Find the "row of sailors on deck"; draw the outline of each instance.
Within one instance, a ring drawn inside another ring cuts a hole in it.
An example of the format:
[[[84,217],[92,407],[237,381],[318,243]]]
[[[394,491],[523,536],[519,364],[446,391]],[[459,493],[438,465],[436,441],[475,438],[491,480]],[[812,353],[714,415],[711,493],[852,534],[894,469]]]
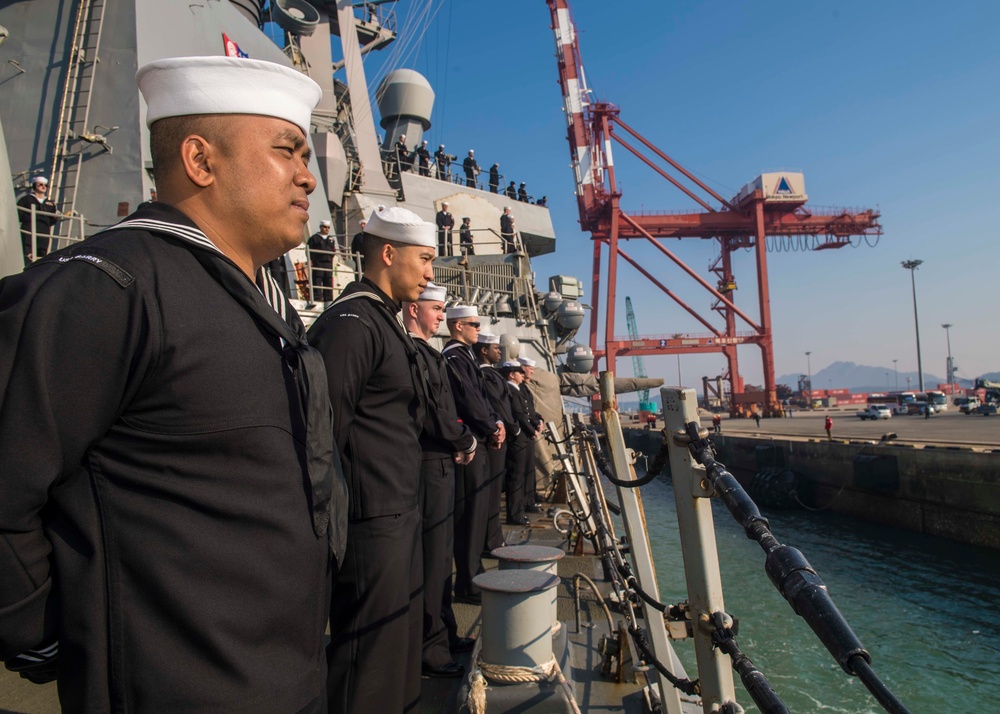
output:
[[[360,222],[360,231],[351,239],[349,252],[331,232],[331,222],[325,219],[320,221],[319,230],[307,239],[313,291],[312,298],[319,302],[329,302],[333,296],[333,278],[334,256],[339,253],[350,256],[354,256],[363,261],[362,239],[367,223],[366,219]],[[449,210],[449,202],[443,202],[435,218],[437,239],[436,244],[438,256],[453,256],[453,231],[456,220]],[[514,254],[518,251],[516,223],[510,207],[505,205],[499,221],[501,250],[505,254]],[[459,248],[463,257],[475,255],[475,246],[471,217],[463,217],[459,233]],[[279,256],[266,265],[283,290],[287,287],[287,271],[283,257]]]
[[[0,660],[34,682],[57,680],[62,711],[312,713],[391,714],[419,709],[420,675],[461,675],[452,653],[472,646],[456,630],[448,599],[476,602],[482,552],[502,543],[498,491],[506,483],[509,522],[520,524],[535,502],[531,444],[541,428],[526,383],[534,366],[529,359],[498,365],[498,337],[483,334],[475,307],[444,308],[444,289],[432,284],[436,227],[395,206],[375,211],[360,239],[365,269],[308,331],[264,266],[299,243],[316,181],[308,168],[310,115],[322,92],[306,75],[274,63],[239,58],[189,57],[153,61],[136,74],[146,105],[158,199],[85,242],[54,252],[0,283],[0,566]],[[426,342],[444,319],[452,336],[441,354]]]
[[[450,180],[452,176],[451,165],[457,161],[457,156],[446,153],[444,144],[440,144],[432,158],[427,140],[423,140],[420,146],[413,150],[408,147],[406,135],[402,133],[393,146],[396,167],[399,172],[416,170],[421,176],[431,176],[432,170],[440,180]],[[471,188],[477,187],[477,180],[482,171],[475,156],[475,149],[469,149],[461,164],[465,179],[465,186]],[[529,195],[524,181],[515,189],[515,181],[510,181],[508,185],[502,192],[512,200],[535,204],[543,207],[547,206],[547,197],[543,196],[536,200]],[[499,194],[502,182],[499,163],[495,162],[488,171],[489,179],[488,187],[490,192]]]

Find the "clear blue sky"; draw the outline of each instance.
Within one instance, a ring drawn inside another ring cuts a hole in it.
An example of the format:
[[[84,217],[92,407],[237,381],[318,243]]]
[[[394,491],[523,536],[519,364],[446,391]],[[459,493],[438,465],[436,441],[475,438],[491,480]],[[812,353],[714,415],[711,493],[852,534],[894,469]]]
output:
[[[891,368],[897,358],[900,372],[917,370],[909,273],[899,263],[912,257],[926,261],[916,274],[924,371],[944,376],[946,345],[942,323],[951,323],[952,352],[963,378],[1000,369],[997,290],[1000,249],[1000,55],[996,41],[1000,3],[963,1],[947,4],[908,0],[788,3],[675,1],[619,3],[578,0],[572,4],[588,83],[598,98],[619,104],[624,120],[727,197],[762,171],[786,169],[803,171],[811,206],[878,207],[885,233],[877,247],[769,255],[776,375],[806,371],[805,350],[811,350],[813,373],[838,360]],[[497,3],[448,0],[432,5],[404,0],[397,7],[399,26],[417,34],[366,60],[370,79],[388,66],[415,68],[427,77],[438,92],[428,140],[460,155],[473,147],[482,166],[500,160],[502,171],[538,195],[547,194],[557,235],[557,253],[533,261],[542,289],[549,274],[574,274],[590,283],[592,247],[579,226],[548,11],[544,0]],[[703,332],[701,326],[627,265],[620,267],[618,333],[625,334],[624,296],[632,296],[641,333]],[[615,156],[625,209],[688,210],[691,201],[617,147]],[[703,314],[709,314],[709,295],[674,267],[633,241],[624,248]],[[757,316],[752,255],[736,255],[737,303]],[[716,250],[714,241],[671,241],[669,247],[703,275]],[[683,356],[683,380],[690,386],[725,369],[722,356]],[[748,346],[740,351],[741,369],[747,382],[761,382],[760,351]],[[677,381],[674,357],[645,358],[648,373]],[[631,374],[631,360],[619,360],[619,372]]]

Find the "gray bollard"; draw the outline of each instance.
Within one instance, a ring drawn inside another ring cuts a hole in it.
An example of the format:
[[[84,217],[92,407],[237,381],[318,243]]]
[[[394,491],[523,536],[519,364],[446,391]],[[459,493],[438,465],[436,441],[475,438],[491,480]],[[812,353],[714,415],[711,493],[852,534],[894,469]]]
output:
[[[529,570],[558,576],[558,561],[566,554],[561,549],[547,546],[527,545],[497,547],[491,553],[499,562],[499,570]],[[552,620],[552,632],[554,636],[560,628],[557,611],[557,591],[553,590],[551,594]]]
[[[551,593],[559,582],[559,578],[547,573],[524,570],[498,570],[477,575],[473,581],[482,591],[482,614],[481,655],[482,661],[489,664],[518,667],[535,667],[553,660],[552,640],[550,634],[552,622],[551,613]]]

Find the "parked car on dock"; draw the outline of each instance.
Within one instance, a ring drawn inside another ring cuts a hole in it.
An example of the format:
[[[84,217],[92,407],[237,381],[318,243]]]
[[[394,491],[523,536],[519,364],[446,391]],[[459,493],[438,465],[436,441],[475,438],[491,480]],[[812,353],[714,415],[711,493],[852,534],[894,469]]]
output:
[[[964,414],[974,414],[981,403],[978,397],[973,396],[961,398],[962,399],[961,403],[956,402],[959,407],[959,411]]]
[[[855,413],[863,421],[869,419],[873,420],[882,419],[889,419],[892,415],[892,411],[888,406],[880,404],[869,404],[862,410]]]

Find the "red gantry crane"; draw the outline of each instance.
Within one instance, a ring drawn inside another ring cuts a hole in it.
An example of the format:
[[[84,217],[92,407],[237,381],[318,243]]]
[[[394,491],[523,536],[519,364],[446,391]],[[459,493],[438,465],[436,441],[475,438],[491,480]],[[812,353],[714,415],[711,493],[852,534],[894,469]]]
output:
[[[594,372],[602,356],[608,369],[614,369],[617,356],[693,353],[722,353],[728,362],[725,378],[730,384],[732,414],[748,413],[750,404],[761,403],[767,417],[781,414],[776,395],[767,267],[767,236],[788,247],[817,250],[850,246],[852,237],[881,236],[878,211],[807,210],[803,175],[787,172],[761,175],[728,201],[625,123],[616,105],[593,100],[585,81],[576,32],[566,0],[547,0],[555,36],[560,82],[564,99],[581,228],[593,234],[593,283],[590,346],[595,355]],[[708,334],[620,340],[614,336],[618,258],[628,263],[704,326]],[[612,139],[705,209],[695,213],[633,213],[621,209],[612,154]],[[641,264],[622,249],[622,240],[646,240],[713,296],[712,308],[724,323],[721,327],[706,319],[658,280],[646,265]],[[697,238],[718,240],[721,253],[710,268],[717,282],[714,286],[686,264],[660,241],[664,238]],[[735,304],[732,253],[740,248],[753,249],[758,290],[758,315],[753,317]],[[738,346],[756,344],[763,355],[764,392],[746,393],[738,367]],[[598,332],[602,246],[608,247],[604,349],[599,349]]]

